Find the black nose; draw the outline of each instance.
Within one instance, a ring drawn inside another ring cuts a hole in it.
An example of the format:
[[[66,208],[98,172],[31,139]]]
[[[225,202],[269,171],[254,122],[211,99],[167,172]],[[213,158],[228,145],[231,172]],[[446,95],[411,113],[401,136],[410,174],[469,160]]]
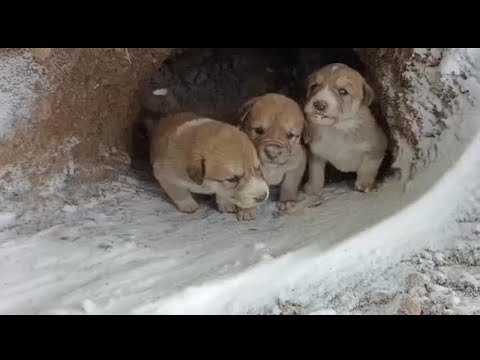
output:
[[[319,111],[324,111],[326,110],[328,106],[327,102],[326,102],[322,100],[318,100],[313,103],[314,108]]]
[[[268,196],[268,194],[266,193],[262,194],[264,195],[255,198],[255,201],[259,203],[260,203],[266,200]]]

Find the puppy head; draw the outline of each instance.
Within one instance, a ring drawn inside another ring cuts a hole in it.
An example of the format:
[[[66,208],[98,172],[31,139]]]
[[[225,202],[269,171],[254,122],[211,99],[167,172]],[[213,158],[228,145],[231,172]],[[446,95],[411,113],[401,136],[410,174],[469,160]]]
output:
[[[310,75],[307,81],[307,101],[304,109],[309,123],[321,125],[333,125],[355,116],[358,112],[361,106],[370,106],[374,99],[374,93],[372,89],[361,75],[355,70],[343,64],[331,64],[324,67]]]
[[[241,106],[240,111],[240,126],[253,142],[257,149],[261,161],[264,166],[277,166],[285,164],[292,155],[292,146],[300,143],[300,138],[303,131],[305,122],[303,113],[299,105],[291,99],[283,95],[277,94],[268,94],[251,99]]]
[[[192,180],[209,191],[225,198],[240,208],[251,208],[266,200],[269,195],[269,189],[260,169],[260,162],[255,147],[245,134],[231,125],[221,124],[221,128],[201,135],[202,141],[206,146],[194,150],[193,162],[187,169],[187,173]]]

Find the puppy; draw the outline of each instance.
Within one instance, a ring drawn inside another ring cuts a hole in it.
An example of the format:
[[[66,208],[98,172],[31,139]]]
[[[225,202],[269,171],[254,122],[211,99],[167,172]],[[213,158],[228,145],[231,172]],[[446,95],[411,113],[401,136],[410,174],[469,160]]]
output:
[[[373,190],[378,170],[385,156],[387,145],[387,137],[376,122],[369,108],[374,98],[374,93],[372,89],[358,72],[343,64],[329,64],[310,75],[308,79],[306,104],[304,108],[307,123],[305,135],[305,141],[309,146],[310,153],[309,160],[309,178],[305,188],[306,193],[319,195],[324,185],[324,170],[328,161],[339,170],[343,172],[357,172],[355,189],[362,192],[367,192]]]
[[[305,149],[301,142],[301,138],[304,128],[305,120],[301,107],[293,100],[283,95],[277,94],[265,94],[267,95],[253,98],[240,107],[239,127],[248,135],[255,145],[262,165],[262,171],[268,184],[272,186],[281,184],[279,210],[285,210],[293,207],[298,198],[299,186],[305,171],[307,159]]]
[[[259,159],[255,147],[246,135],[233,126],[208,118],[200,118],[192,113],[178,113],[173,115],[169,115],[146,126],[151,130],[150,141],[151,162],[155,176],[162,188],[172,200],[180,211],[188,213],[193,213],[200,207],[190,193],[209,194],[215,194],[219,212],[236,212],[236,207],[240,208],[237,215],[239,220],[250,220],[255,218],[255,207],[269,197],[269,190],[261,172]],[[248,209],[245,213],[242,209]]]

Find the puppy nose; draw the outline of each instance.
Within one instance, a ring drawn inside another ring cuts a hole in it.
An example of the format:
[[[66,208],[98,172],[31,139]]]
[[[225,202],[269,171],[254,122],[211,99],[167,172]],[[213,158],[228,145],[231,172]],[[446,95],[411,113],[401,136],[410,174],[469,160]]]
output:
[[[268,196],[268,193],[265,193],[260,196],[255,198],[255,201],[258,203],[260,203],[266,200]]]
[[[319,111],[324,111],[326,110],[328,106],[327,102],[326,102],[322,100],[318,100],[313,103],[314,108]]]
[[[274,145],[267,145],[265,148],[265,153],[267,157],[271,160],[275,160],[282,152],[283,150],[280,146]]]

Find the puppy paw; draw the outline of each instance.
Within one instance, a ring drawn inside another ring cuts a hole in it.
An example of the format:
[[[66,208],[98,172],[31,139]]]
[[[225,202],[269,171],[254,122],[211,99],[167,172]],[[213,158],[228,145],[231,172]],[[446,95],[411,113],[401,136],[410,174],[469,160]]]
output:
[[[237,219],[240,221],[250,221],[255,219],[256,217],[256,208],[251,208],[249,209],[239,209],[237,213]]]
[[[295,201],[280,201],[279,203],[278,201],[277,207],[279,211],[287,211],[291,210],[296,206],[297,202]]]
[[[222,203],[217,203],[217,205],[219,212],[224,213],[235,213],[237,212],[237,208],[234,204],[227,202],[220,202]]]
[[[374,183],[368,182],[357,181],[355,184],[355,190],[357,191],[366,193],[371,192],[376,190],[375,185]]]
[[[323,188],[318,188],[320,187],[316,186],[310,182],[307,182],[304,187],[304,192],[309,195],[321,195]]]
[[[199,206],[197,202],[196,202],[192,199],[193,200],[188,200],[176,202],[176,204],[178,208],[181,212],[188,213],[192,213],[196,212],[199,208]]]

